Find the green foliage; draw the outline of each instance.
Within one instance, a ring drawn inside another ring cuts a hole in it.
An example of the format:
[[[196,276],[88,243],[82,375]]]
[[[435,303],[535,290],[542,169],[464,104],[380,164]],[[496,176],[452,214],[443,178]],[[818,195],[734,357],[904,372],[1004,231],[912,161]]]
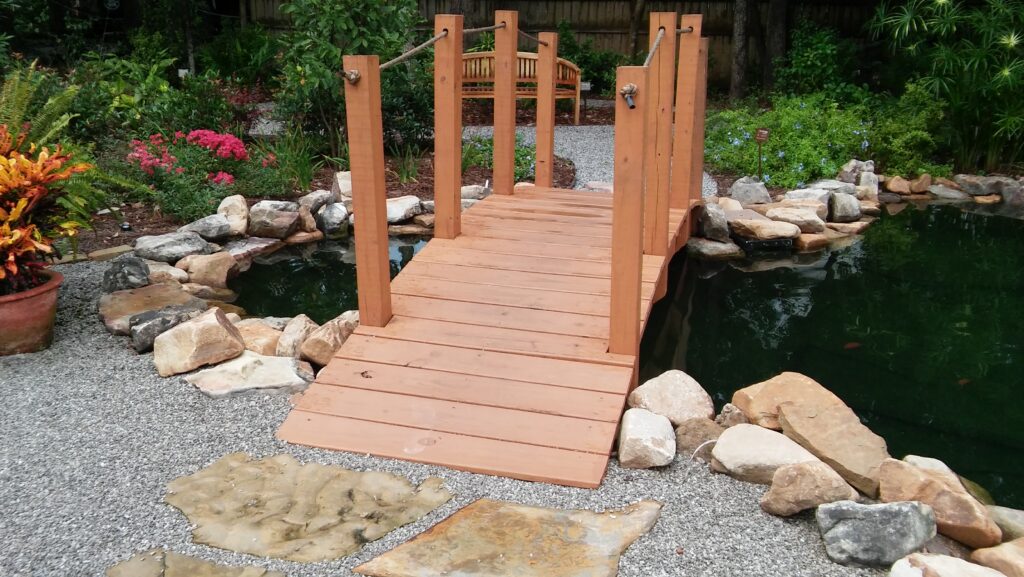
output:
[[[316,171],[319,166],[316,161],[319,146],[305,134],[301,126],[294,126],[280,136],[268,143],[261,145],[261,149],[265,155],[274,159],[279,170],[295,189],[308,190]]]
[[[594,94],[609,94],[614,92],[616,68],[627,63],[627,58],[623,55],[615,52],[596,49],[592,40],[578,41],[568,21],[563,21],[558,24],[559,46],[559,55],[580,67],[582,80],[590,82]]]
[[[295,118],[311,133],[320,131],[327,136],[331,153],[337,155],[340,147],[344,116],[343,79],[339,72],[342,68],[342,56],[348,54],[378,54],[382,62],[398,54],[411,39],[413,26],[419,19],[416,3],[412,0],[397,0],[385,3],[374,0],[291,0],[281,5],[281,11],[289,17],[293,28],[281,38],[282,60],[281,88],[277,96],[280,113]],[[417,86],[417,90],[427,90],[426,86]],[[382,89],[382,97],[389,91]]]
[[[0,123],[9,127],[8,131],[16,141],[24,133],[25,142],[41,147],[55,144],[66,129],[73,116],[68,112],[79,89],[75,86],[69,86],[47,98],[41,105],[33,106],[35,98],[44,76],[37,72],[34,63],[20,70],[16,70],[7,76],[0,93]]]
[[[866,111],[863,106],[843,106],[822,93],[803,96],[775,96],[769,109],[759,109],[754,102],[724,110],[710,111],[708,115],[705,160],[712,169],[734,174],[758,175],[758,148],[753,136],[758,128],[764,127],[770,130],[770,139],[763,145],[763,163],[764,181],[770,186],[796,188],[821,178],[833,178],[843,164],[851,158],[864,157],[871,145]]]
[[[856,49],[852,42],[840,38],[835,30],[814,23],[803,19],[793,31],[791,37],[791,46],[784,58],[776,62],[776,86],[783,92],[794,94],[805,94],[822,91],[829,91],[838,100],[854,100],[863,89],[850,82],[858,72],[856,65]]]
[[[881,169],[887,174],[916,175],[926,172],[935,175],[945,175],[951,172],[951,167],[935,162],[943,134],[944,102],[936,99],[920,82],[910,82],[904,93],[898,100],[891,100],[881,106],[872,129],[873,139],[873,156],[879,161]]]
[[[492,137],[473,136],[463,142],[461,164],[463,173],[470,167],[479,167],[487,169],[493,168],[494,147]],[[533,179],[535,171],[536,148],[532,145],[525,145],[517,136],[514,158],[514,177],[516,181],[529,181]]]
[[[224,30],[210,42],[199,49],[197,56],[199,63],[206,71],[215,73],[223,78],[229,78],[233,81],[248,86],[274,79],[279,72],[277,64],[278,41],[260,26],[249,26],[245,28],[230,27]]]
[[[495,37],[493,32],[484,32],[479,34],[475,43],[465,51],[469,53],[486,52],[490,52],[495,50]]]
[[[874,37],[887,37],[892,49],[916,57],[924,69],[920,79],[933,95],[948,104],[949,141],[957,167],[966,170],[981,168],[992,170],[1019,162],[1024,154],[1024,101],[1019,96],[1024,80],[1024,3],[1018,0],[987,0],[976,2],[957,0],[901,0],[881,2],[870,25]]]
[[[8,70],[12,67],[14,60],[11,55],[10,42],[13,37],[8,34],[0,33],[0,74],[6,74]]]
[[[395,171],[401,184],[417,181],[420,156],[423,153],[418,149],[409,145],[408,145],[392,151],[392,155],[395,160]]]

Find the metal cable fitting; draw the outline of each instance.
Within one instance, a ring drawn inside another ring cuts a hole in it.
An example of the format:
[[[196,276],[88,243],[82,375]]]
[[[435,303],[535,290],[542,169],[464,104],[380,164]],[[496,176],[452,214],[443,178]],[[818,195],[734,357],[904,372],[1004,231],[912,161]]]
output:
[[[354,85],[357,84],[361,76],[360,72],[357,70],[344,70],[344,76],[349,83]]]
[[[625,99],[629,109],[635,109],[636,106],[634,98],[638,91],[637,85],[632,83],[628,83],[620,89],[620,93]]]

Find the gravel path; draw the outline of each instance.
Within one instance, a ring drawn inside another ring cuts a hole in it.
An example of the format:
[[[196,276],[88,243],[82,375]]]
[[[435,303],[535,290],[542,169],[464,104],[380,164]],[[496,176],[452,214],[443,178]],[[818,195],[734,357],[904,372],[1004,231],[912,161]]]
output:
[[[149,355],[136,355],[125,338],[108,336],[95,316],[103,263],[84,263],[59,267],[67,279],[61,291],[55,342],[49,350],[35,354],[0,358],[0,422],[4,423],[0,446],[0,534],[5,542],[0,551],[0,576],[101,576],[109,566],[138,552],[157,546],[227,564],[258,564],[297,577],[349,576],[351,568],[392,548],[428,528],[477,498],[487,497],[534,505],[601,510],[620,507],[644,498],[664,502],[660,522],[621,557],[620,575],[629,577],[708,576],[766,576],[809,577],[876,575],[880,572],[850,569],[828,562],[810,513],[786,521],[763,513],[757,503],[766,488],[711,474],[705,465],[681,460],[660,471],[621,470],[613,460],[601,489],[585,490],[510,480],[385,459],[289,446],[273,437],[289,408],[286,397],[258,395],[211,401],[178,377],[163,379],[156,375]],[[429,475],[441,476],[456,498],[417,523],[399,529],[348,558],[333,563],[301,564],[256,558],[192,544],[187,519],[162,501],[166,484],[237,450],[261,457],[288,451],[300,460],[393,472],[419,482]],[[576,162],[582,180],[609,180],[610,129],[605,127],[559,128],[558,152]]]

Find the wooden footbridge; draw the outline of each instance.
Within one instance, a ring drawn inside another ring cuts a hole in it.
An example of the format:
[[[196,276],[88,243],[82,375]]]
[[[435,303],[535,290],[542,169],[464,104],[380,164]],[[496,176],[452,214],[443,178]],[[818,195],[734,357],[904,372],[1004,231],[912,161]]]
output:
[[[636,382],[640,338],[653,302],[664,293],[669,259],[689,238],[691,208],[701,196],[706,55],[700,16],[658,12],[650,15],[651,52],[644,65],[618,68],[615,129],[614,193],[551,189],[557,34],[539,34],[536,186],[515,186],[512,167],[515,142],[515,68],[519,35],[516,12],[498,11],[493,27],[495,42],[493,194],[461,214],[461,82],[463,34],[462,16],[438,15],[435,25],[435,236],[392,281],[388,253],[380,95],[380,67],[376,56],[345,56],[347,114],[353,188],[360,325],[306,392],[299,396],[277,436],[291,443],[435,464],[474,472],[584,487],[597,487],[603,478],[626,396]]]

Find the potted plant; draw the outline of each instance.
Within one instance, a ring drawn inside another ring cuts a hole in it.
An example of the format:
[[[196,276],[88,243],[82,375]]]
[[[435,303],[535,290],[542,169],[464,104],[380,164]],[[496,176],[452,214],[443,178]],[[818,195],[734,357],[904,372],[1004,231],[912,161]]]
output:
[[[60,273],[46,268],[47,260],[56,253],[51,244],[56,236],[73,236],[80,224],[69,218],[66,210],[60,201],[70,178],[93,168],[89,164],[72,162],[71,157],[58,145],[53,149],[26,144],[27,132],[12,136],[6,124],[0,124],[0,316],[4,328],[0,333],[0,355],[39,351],[51,343],[56,308],[57,290],[64,279]]]

